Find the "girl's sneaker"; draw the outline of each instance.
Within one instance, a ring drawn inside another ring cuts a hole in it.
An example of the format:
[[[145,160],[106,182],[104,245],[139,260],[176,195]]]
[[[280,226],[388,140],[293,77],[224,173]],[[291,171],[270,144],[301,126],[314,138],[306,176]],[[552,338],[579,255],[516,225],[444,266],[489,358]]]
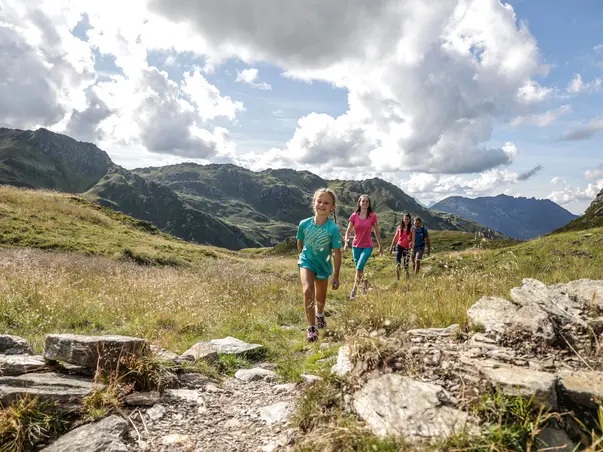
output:
[[[349,299],[352,300],[354,300],[356,297],[357,290],[356,286],[354,286],[351,291]]]
[[[317,328],[325,328],[327,327],[327,323],[324,315],[322,316],[316,315],[316,324]]]
[[[309,342],[313,342],[317,340],[318,340],[318,331],[316,327],[315,326],[311,326],[307,328],[307,341]]]
[[[362,292],[363,294],[367,294],[368,288],[368,279],[367,281],[366,279],[362,281]]]

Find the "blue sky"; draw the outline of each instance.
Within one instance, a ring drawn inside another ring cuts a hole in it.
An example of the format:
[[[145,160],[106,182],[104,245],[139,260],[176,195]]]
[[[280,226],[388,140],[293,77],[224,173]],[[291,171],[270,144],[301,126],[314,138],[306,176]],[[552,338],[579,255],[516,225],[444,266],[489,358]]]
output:
[[[551,199],[575,213],[583,212],[603,184],[603,4],[600,0],[560,1],[446,0],[434,5],[400,0],[376,0],[369,9],[363,0],[300,3],[292,0],[239,3],[234,0],[208,0],[202,5],[185,1],[133,0],[127,3],[111,0],[97,4],[74,4],[67,0],[22,4],[16,0],[6,0],[0,19],[12,33],[7,36],[7,50],[0,58],[5,83],[0,89],[5,106],[0,108],[0,125],[23,128],[45,127],[96,143],[118,163],[129,168],[186,161],[235,163],[257,170],[275,166],[309,170],[325,178],[385,178],[426,204],[452,195],[481,196],[505,194]],[[26,83],[29,74],[37,74],[34,82]]]

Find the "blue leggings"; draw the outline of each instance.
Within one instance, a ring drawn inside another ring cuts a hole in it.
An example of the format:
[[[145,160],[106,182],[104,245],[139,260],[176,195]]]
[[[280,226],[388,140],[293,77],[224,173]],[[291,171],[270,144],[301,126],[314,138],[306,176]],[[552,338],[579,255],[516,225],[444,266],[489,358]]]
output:
[[[364,268],[374,248],[366,248],[352,247],[353,255],[357,271],[364,271]]]

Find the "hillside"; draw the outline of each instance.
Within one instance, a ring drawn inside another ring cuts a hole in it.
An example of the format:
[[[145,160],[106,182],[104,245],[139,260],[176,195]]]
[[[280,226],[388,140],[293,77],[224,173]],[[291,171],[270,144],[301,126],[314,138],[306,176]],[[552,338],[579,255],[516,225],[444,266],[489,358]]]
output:
[[[222,254],[223,250],[192,244],[163,233],[151,223],[133,218],[77,196],[50,191],[23,189],[0,185],[0,248],[34,248],[57,251],[79,253],[134,261],[145,264],[172,265],[182,265],[202,259]]]
[[[104,205],[140,219],[151,222],[163,231],[186,240],[202,244],[209,244],[231,249],[258,246],[257,242],[248,238],[238,227],[222,222],[210,214],[195,209],[187,204],[167,187],[144,179],[113,163],[105,152],[92,144],[79,142],[66,136],[43,129],[28,131],[0,129],[0,184],[81,194]]]
[[[326,186],[332,188],[338,195],[337,215],[340,226],[346,227],[349,216],[353,211],[358,197],[366,192],[371,198],[374,209],[380,218],[384,235],[393,233],[404,211],[421,216],[428,227],[432,229],[482,233],[490,238],[503,238],[504,236],[472,221],[451,214],[432,211],[422,206],[398,187],[378,178],[362,181],[325,180],[309,172],[286,169],[273,169],[255,172],[233,165],[198,165],[191,162],[176,165],[136,169],[132,171],[147,179],[166,185],[192,206],[238,226],[252,238],[266,245],[273,245],[294,235],[300,219],[311,215],[311,198],[315,189]]]
[[[546,234],[574,220],[577,216],[551,201],[546,199],[540,200],[532,198],[514,197],[502,194],[494,197],[480,197],[471,199],[459,196],[449,197],[433,205],[432,209],[457,215],[474,221],[501,232],[513,238],[526,240]]]
[[[603,226],[603,188],[590,205],[583,215],[570,222],[570,223],[553,232],[562,232],[584,230]]]

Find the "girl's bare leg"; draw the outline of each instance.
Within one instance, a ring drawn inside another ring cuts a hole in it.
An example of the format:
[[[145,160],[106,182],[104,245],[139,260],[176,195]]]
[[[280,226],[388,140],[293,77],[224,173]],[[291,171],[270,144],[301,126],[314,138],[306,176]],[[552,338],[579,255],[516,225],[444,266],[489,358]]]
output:
[[[329,280],[315,280],[315,296],[317,304],[317,310],[318,314],[323,315],[326,301],[326,298]]]
[[[305,268],[300,268],[300,277],[302,285],[304,300],[305,311],[308,324],[310,326],[316,325],[315,308],[315,282],[316,280],[314,272]],[[324,308],[324,300],[323,302],[323,310]]]

